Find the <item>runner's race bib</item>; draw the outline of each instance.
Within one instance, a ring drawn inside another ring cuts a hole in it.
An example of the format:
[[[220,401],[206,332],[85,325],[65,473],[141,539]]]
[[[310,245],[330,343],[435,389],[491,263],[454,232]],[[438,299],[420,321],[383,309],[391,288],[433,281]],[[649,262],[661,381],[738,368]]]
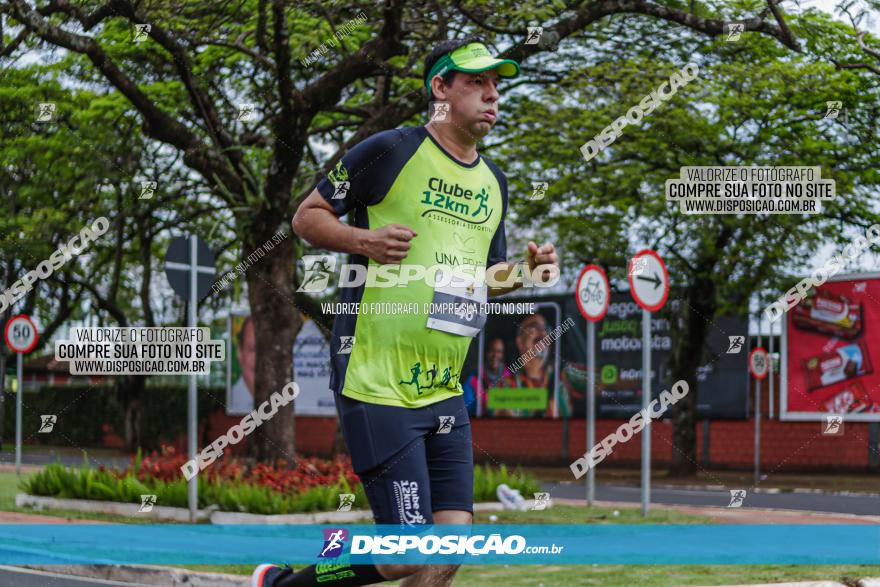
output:
[[[487,299],[487,288],[486,284],[478,286],[473,278],[457,274],[449,285],[435,285],[433,300],[427,321],[427,327],[433,329],[457,335],[475,337],[485,325],[487,318],[485,310],[485,306]],[[443,270],[438,270],[435,279],[435,283],[443,281]]]

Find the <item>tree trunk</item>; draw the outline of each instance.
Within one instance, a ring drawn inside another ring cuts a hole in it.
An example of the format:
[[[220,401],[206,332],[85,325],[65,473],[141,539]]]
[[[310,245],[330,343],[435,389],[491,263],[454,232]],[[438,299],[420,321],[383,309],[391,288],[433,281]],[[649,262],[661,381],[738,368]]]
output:
[[[680,310],[683,317],[681,328],[676,329],[675,344],[670,366],[672,381],[686,380],[691,391],[672,407],[673,433],[673,448],[669,476],[687,476],[695,473],[697,469],[696,445],[697,393],[697,369],[703,361],[705,344],[712,322],[716,316],[715,285],[711,277],[696,279],[688,289],[686,297],[687,305]]]
[[[133,375],[120,378],[117,384],[117,390],[124,412],[124,440],[127,451],[135,452],[142,446],[143,414],[143,405],[146,377],[138,375]]]
[[[251,233],[244,243],[244,258],[250,265],[247,271],[248,294],[256,348],[256,362],[254,406],[258,406],[293,380],[292,351],[294,340],[302,325],[301,315],[294,305],[292,288],[295,257],[293,235],[288,236],[278,244],[274,244],[271,237],[277,231],[279,215],[275,215],[263,223],[255,222]],[[273,462],[281,458],[291,466],[295,466],[294,445],[294,410],[292,402],[281,409],[269,420],[264,422],[251,436],[250,452],[258,461]]]

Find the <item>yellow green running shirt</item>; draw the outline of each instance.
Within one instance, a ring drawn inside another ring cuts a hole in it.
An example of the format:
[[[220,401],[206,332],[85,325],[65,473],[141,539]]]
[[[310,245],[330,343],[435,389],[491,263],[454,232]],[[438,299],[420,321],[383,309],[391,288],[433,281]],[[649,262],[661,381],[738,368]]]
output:
[[[416,232],[404,263],[426,267],[490,266],[506,260],[506,239],[503,221],[507,210],[507,180],[495,164],[481,155],[471,164],[464,164],[445,151],[424,126],[385,130],[366,139],[347,152],[334,169],[316,187],[339,217],[349,213],[349,225],[372,230],[392,223],[407,226]],[[336,314],[330,351],[332,369],[330,384],[333,391],[360,401],[411,408],[422,407],[462,393],[461,370],[475,330],[466,328],[460,334],[428,327],[430,305],[454,299],[429,284],[433,280],[410,280],[405,287],[340,287],[342,304],[360,303],[360,314]],[[364,312],[365,305],[381,303],[408,304],[409,312],[395,314]],[[349,255],[349,264],[378,267],[376,262],[361,255]]]

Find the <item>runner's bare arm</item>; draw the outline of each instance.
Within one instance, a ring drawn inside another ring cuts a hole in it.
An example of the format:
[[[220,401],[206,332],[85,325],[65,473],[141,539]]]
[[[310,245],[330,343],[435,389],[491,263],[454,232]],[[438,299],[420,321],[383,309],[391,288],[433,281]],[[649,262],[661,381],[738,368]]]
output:
[[[340,221],[333,208],[321,195],[316,188],[299,206],[292,221],[292,227],[295,234],[315,246],[333,251],[364,255],[379,263],[388,264],[399,264],[407,255],[410,245],[410,241],[416,234],[411,228],[397,224],[391,224],[372,230],[353,227]]]

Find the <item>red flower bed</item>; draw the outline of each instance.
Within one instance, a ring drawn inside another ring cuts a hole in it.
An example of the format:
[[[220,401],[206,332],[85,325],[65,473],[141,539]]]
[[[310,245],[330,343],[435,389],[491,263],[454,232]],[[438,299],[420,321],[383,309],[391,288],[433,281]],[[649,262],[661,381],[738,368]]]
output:
[[[279,460],[273,464],[258,463],[252,466],[233,458],[217,460],[200,474],[206,477],[209,482],[236,480],[246,483],[269,487],[277,491],[285,493],[297,492],[321,485],[332,485],[342,477],[353,487],[361,481],[352,469],[350,459],[347,455],[341,455],[331,460],[314,457],[297,456],[296,467],[292,469],[287,461]],[[172,481],[182,478],[181,466],[189,459],[185,454],[177,452],[173,446],[163,445],[161,452],[154,451],[142,459],[138,479],[142,481],[153,479]],[[128,466],[127,472],[134,469],[134,462]],[[121,477],[126,472],[119,472]]]

